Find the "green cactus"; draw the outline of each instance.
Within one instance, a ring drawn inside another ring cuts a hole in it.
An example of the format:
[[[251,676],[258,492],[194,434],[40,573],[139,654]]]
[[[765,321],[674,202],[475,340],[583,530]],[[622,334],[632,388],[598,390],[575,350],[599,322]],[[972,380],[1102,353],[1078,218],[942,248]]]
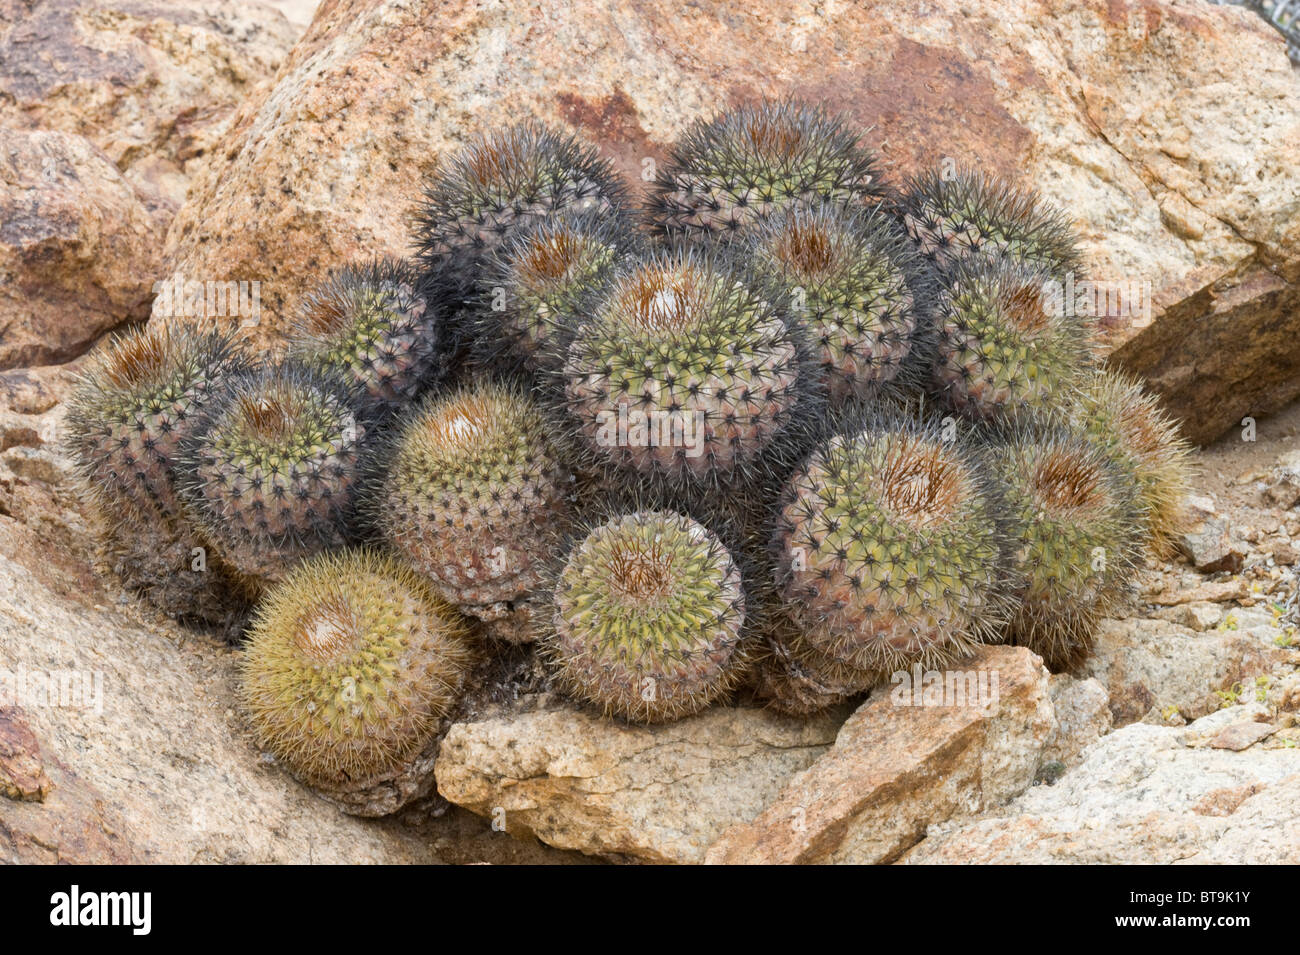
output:
[[[1093,363],[1091,326],[1051,300],[1046,274],[1015,263],[974,258],[961,262],[947,275],[939,293],[935,313],[936,354],[932,382],[940,400],[956,412],[976,421],[1003,421],[1024,413],[1046,412],[1059,400],[1058,396],[1077,388]]]
[[[258,586],[281,579],[294,562],[321,552],[345,546],[350,540],[361,445],[367,431],[349,404],[345,386],[338,380],[291,362],[230,376],[209,403],[201,421],[183,448],[184,491],[192,512],[221,556]]]
[[[643,511],[617,517],[592,529],[572,550],[556,584],[544,648],[566,693],[628,721],[650,723],[672,720],[701,710],[733,688],[742,674],[745,652],[740,644],[745,607],[739,567],[718,537],[694,520],[672,511]]]
[[[68,444],[88,503],[100,525],[111,560],[125,583],[167,614],[208,623],[228,623],[243,603],[242,587],[217,557],[208,558],[204,541],[185,510],[177,490],[180,443],[190,435],[219,381],[239,368],[245,360],[230,335],[162,323],[153,323],[115,337],[89,364],[68,404]]]
[[[899,380],[920,330],[921,313],[916,290],[924,271],[918,254],[893,221],[880,212],[867,213],[838,205],[820,203],[807,207],[794,207],[775,214],[751,231],[747,248],[751,267],[760,278],[777,286],[789,298],[792,314],[807,330],[819,368],[819,384],[828,391],[832,408],[842,408],[853,399],[872,398],[885,385]],[[904,374],[901,385],[915,384]]]
[[[1064,215],[1046,205],[1036,193],[973,170],[947,171],[935,168],[908,181],[901,205],[904,226],[922,253],[945,272],[971,257],[1007,259],[1059,277],[1081,268],[1081,256],[1074,233]]]
[[[1177,424],[1162,411],[1156,399],[1145,392],[1137,382],[1121,373],[1102,369],[1096,371],[1085,383],[1082,390],[1066,408],[1090,440],[1136,481],[1139,505],[1146,527],[1144,536],[1151,551],[1156,557],[1169,558],[1174,550],[1174,541],[1188,523],[1184,502],[1190,487],[1190,445],[1180,436]]]
[[[862,146],[843,120],[814,107],[792,101],[767,101],[731,110],[710,121],[699,121],[688,128],[655,178],[647,212],[654,232],[662,236],[695,239],[725,238],[748,228],[784,207],[821,200],[858,206],[877,206],[884,195],[874,155]]]
[[[540,408],[526,393],[506,385],[484,382],[433,398],[405,421],[391,446],[379,455],[382,478],[365,508],[383,539],[430,580],[441,595],[466,613],[486,622],[490,636],[519,642],[533,639],[531,596],[546,580],[548,554],[567,529],[571,514],[571,479]]]
[[[542,219],[510,236],[495,252],[487,264],[481,284],[481,300],[473,316],[474,326],[473,339],[484,367],[500,368],[503,363],[516,363],[526,371],[553,370],[563,361],[562,332],[575,326],[593,296],[611,276],[621,260],[640,249],[640,243],[623,216],[594,209],[576,213],[565,212]]]
[[[241,664],[241,698],[258,745],[270,752],[293,774],[355,814],[384,815],[433,788],[432,764],[441,725],[457,705],[473,655],[462,620],[413,571],[391,559],[366,550],[319,555],[303,563],[266,594],[257,610]]]
[[[383,419],[414,399],[421,389],[440,377],[443,356],[439,317],[414,268],[400,259],[380,258],[363,264],[346,266],[331,273],[304,301],[290,340],[289,356],[309,367],[341,377],[353,386],[357,408],[366,419]]]
[[[992,485],[968,444],[937,424],[915,424],[901,417],[871,422],[828,440],[793,478],[785,492],[774,539],[779,586],[806,641],[828,659],[867,678],[882,678],[916,664],[937,668],[997,634],[1006,619],[1004,533]]]
[[[576,139],[531,121],[475,138],[441,167],[426,185],[423,203],[416,216],[416,237],[422,260],[436,281],[455,299],[466,297],[480,280],[489,254],[522,228],[563,210],[593,210],[608,215],[625,207],[625,188],[608,161],[601,158],[595,148],[581,144]]]
[[[1090,654],[1098,620],[1121,604],[1139,561],[1143,527],[1132,481],[1097,447],[1079,435],[1062,429],[1020,426],[991,452],[995,474],[1004,486],[1017,578],[1018,605],[1006,629],[1008,642],[1027,647],[1041,656],[1052,671],[1072,670]]]
[[[594,458],[627,475],[688,487],[750,479],[800,438],[810,383],[808,353],[796,329],[791,327],[771,299],[749,283],[743,271],[720,256],[680,249],[656,252],[623,267],[594,303],[590,315],[574,330],[563,371],[565,400],[580,443]]]

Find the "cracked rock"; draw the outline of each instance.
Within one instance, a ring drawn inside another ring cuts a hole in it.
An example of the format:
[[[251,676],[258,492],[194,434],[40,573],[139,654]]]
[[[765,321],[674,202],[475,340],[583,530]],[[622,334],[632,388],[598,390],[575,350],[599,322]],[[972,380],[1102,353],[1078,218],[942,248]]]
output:
[[[455,724],[444,739],[435,768],[439,793],[446,799],[488,817],[514,835],[532,834],[550,845],[602,856],[663,863],[702,862],[706,848],[729,826],[752,819],[775,797],[792,775],[812,764],[830,746],[847,712],[833,712],[805,721],[763,710],[719,707],[674,723],[645,727],[608,720],[552,696],[530,696],[475,721]]]

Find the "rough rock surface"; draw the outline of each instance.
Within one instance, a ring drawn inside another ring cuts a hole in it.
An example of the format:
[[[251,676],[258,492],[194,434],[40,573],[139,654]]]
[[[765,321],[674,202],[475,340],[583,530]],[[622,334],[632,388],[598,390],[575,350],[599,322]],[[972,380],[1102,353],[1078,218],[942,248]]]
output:
[[[195,164],[204,161],[224,132],[236,105],[273,75],[300,32],[278,11],[256,2],[184,0],[5,0],[0,3],[0,125],[58,131],[81,136],[95,144],[140,191],[164,225],[183,201]]]
[[[145,207],[140,193],[86,138],[59,132],[0,129],[0,369],[61,362],[80,354],[106,330],[128,319],[142,320],[149,314],[152,285],[157,277],[162,226]]]
[[[701,862],[708,846],[728,825],[750,819],[769,803],[791,775],[812,763],[832,742],[844,712],[802,721],[761,710],[719,707],[674,723],[643,728],[610,721],[545,697],[528,699],[502,713],[451,727],[438,757],[436,776],[442,797],[498,821],[507,831],[531,833],[552,846],[595,854],[657,862]]]
[[[1114,724],[1119,726],[1148,717],[1166,719],[1176,715],[1190,721],[1218,709],[1234,687],[1250,686],[1278,665],[1294,661],[1300,654],[1275,645],[1279,630],[1265,615],[1238,610],[1231,613],[1230,625],[1199,632],[1165,620],[1136,618],[1103,621],[1096,639],[1096,651],[1080,670],[1082,676],[1093,677],[1108,690]]]
[[[1188,516],[1188,527],[1177,537],[1176,546],[1198,572],[1211,573],[1222,571],[1235,572],[1241,569],[1246,553],[1245,547],[1235,538],[1227,518],[1218,513],[1214,500],[1203,495],[1192,494],[1186,497],[1185,512]]]
[[[1109,695],[1105,687],[1095,679],[1078,679],[1067,674],[1053,674],[1049,686],[1057,727],[1042,751],[1042,764],[1059,763],[1062,768],[1075,764],[1085,747],[1112,730],[1113,717],[1109,707]]]
[[[1281,864],[1300,862],[1300,819],[1293,809],[1300,796],[1300,748],[1258,743],[1240,751],[1212,748],[1210,741],[1231,726],[1252,722],[1260,713],[1249,707],[1230,707],[1181,728],[1133,724],[1104,737],[1087,750],[1083,762],[1053,785],[1036,786],[1002,809],[977,820],[956,820],[935,828],[901,860],[910,864],[930,863]]]
[[[874,863],[891,861],[925,835],[926,827],[960,812],[972,812],[1002,804],[1029,787],[1040,764],[1043,747],[1057,729],[1046,673],[1039,658],[1023,648],[987,647],[959,667],[964,674],[980,671],[997,675],[997,693],[981,699],[988,706],[947,700],[945,705],[899,705],[895,687],[869,699],[842,727],[831,750],[792,779],[778,797],[756,818],[730,827],[707,852],[710,863]]]
[[[249,98],[219,146],[225,161],[206,168],[167,239],[169,263],[186,274],[262,280],[266,302],[261,340],[272,343],[298,296],[325,269],[360,254],[408,252],[406,219],[438,157],[476,132],[532,115],[576,130],[599,144],[634,184],[689,121],[731,102],[787,93],[819,101],[868,126],[894,177],[946,160],[1026,179],[1062,204],[1082,233],[1092,276],[1137,291],[1105,321],[1116,360],[1148,377],[1196,441],[1207,441],[1243,417],[1268,412],[1300,392],[1300,338],[1290,333],[1300,296],[1300,83],[1277,36],[1251,12],[1189,0],[1116,4],[1103,0],[873,5],[744,5],[712,0],[687,5],[579,0],[524,17],[512,3],[341,0],[323,7],[267,93]]]
[[[1300,450],[1293,450],[1280,456],[1271,472],[1264,496],[1269,503],[1281,508],[1293,508],[1300,503]]]

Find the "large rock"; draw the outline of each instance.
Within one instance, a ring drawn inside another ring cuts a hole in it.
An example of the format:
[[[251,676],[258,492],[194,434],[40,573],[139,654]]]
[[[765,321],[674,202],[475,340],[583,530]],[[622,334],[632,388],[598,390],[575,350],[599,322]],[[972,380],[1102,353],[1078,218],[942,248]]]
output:
[[[1115,359],[1149,377],[1194,440],[1207,441],[1247,414],[1265,413],[1300,392],[1300,338],[1290,333],[1300,294],[1300,84],[1277,35],[1249,11],[1188,2],[962,3],[871,5],[841,3],[800,11],[775,3],[642,4],[624,0],[576,0],[539,14],[524,3],[341,0],[322,8],[269,91],[246,102],[218,149],[225,160],[207,167],[168,237],[169,262],[181,273],[262,280],[267,317],[257,335],[274,343],[294,302],[324,269],[359,255],[409,252],[407,218],[438,158],[476,132],[532,116],[574,129],[598,143],[635,184],[689,121],[733,102],[786,93],[819,101],[868,127],[895,177],[945,160],[1026,179],[1061,204],[1082,233],[1091,273],[1102,281],[1134,283],[1142,293],[1104,322]]]
[[[282,13],[257,2],[185,0],[0,0],[0,125],[61,131],[89,138],[141,191],[150,207],[166,222],[184,200],[190,173],[209,156],[226,129],[235,105],[274,74],[300,32]]]
[[[977,819],[960,819],[935,828],[902,859],[908,863],[1089,864],[1295,864],[1300,861],[1300,820],[1294,808],[1300,797],[1300,749],[1265,739],[1238,751],[1212,746],[1231,728],[1261,726],[1257,707],[1233,707],[1205,717],[1182,729],[1134,723],[1102,738],[1086,751],[1084,761],[1053,785],[1035,787],[1005,807]]]
[[[438,791],[444,798],[490,818],[507,832],[534,835],[552,846],[601,855],[656,862],[689,863],[701,861],[708,846],[730,825],[752,819],[775,797],[789,778],[826,752],[845,713],[797,720],[758,709],[716,708],[677,722],[651,727],[631,726],[577,710],[545,697],[528,699],[504,712],[453,726],[443,742],[436,769]]]
[[[1138,618],[1102,621],[1096,638],[1094,654],[1082,665],[1081,675],[1093,678],[1107,688],[1114,724],[1122,725],[1149,717],[1153,719],[1196,719],[1211,712],[1278,666],[1293,662],[1298,655],[1275,644],[1282,632],[1267,614],[1238,609],[1224,616],[1219,626],[1202,632],[1166,620]]]
[[[1024,648],[988,647],[938,678],[946,694],[931,698],[915,685],[901,696],[902,684],[873,697],[846,721],[831,749],[806,770],[794,777],[776,799],[754,819],[730,827],[707,852],[710,863],[875,863],[891,861],[923,837],[928,826],[956,815],[1001,805],[1030,786],[1041,762],[1044,746],[1058,735],[1047,674],[1041,660]],[[972,693],[972,686],[983,686],[984,693]]]
[[[80,354],[104,331],[128,319],[142,320],[149,314],[153,283],[157,279],[162,226],[146,209],[140,193],[102,153],[81,136],[57,132],[0,129],[0,369],[60,362]]]

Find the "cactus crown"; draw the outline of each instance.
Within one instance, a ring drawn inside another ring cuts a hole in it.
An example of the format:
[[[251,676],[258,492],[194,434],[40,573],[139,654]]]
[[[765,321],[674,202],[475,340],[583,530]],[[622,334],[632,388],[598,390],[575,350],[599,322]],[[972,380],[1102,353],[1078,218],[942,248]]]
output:
[[[547,645],[562,682],[571,693],[628,719],[654,722],[697,710],[731,687],[745,609],[739,569],[719,539],[697,522],[678,513],[645,511],[618,517],[592,530],[570,553],[554,591],[553,633]]]
[[[821,203],[811,206],[798,206],[776,214],[754,230],[749,245],[750,266],[764,280],[776,283],[789,298],[792,316],[806,328],[821,366],[820,376],[835,405],[842,405],[849,397],[867,397],[875,388],[897,378],[913,348],[919,330],[916,286],[921,276],[918,256],[906,236],[883,214],[857,212],[835,205]]]
[[[768,101],[731,110],[710,121],[698,121],[687,130],[656,178],[648,212],[658,234],[694,236],[733,232],[745,228],[789,203],[817,200],[875,203],[882,197],[874,155],[859,146],[856,137],[841,120],[817,108],[790,101]]]
[[[624,206],[624,188],[609,162],[599,156],[597,150],[534,122],[527,122],[475,139],[449,161],[441,172],[426,186],[423,206],[417,214],[417,235],[423,260],[444,279],[464,287],[478,280],[484,253],[500,245],[504,237],[541,217],[564,210],[594,210],[609,215]]]
[[[1128,550],[1117,546],[1138,505],[1124,485],[1121,473],[1105,458],[1097,447],[1081,436],[1066,432],[1040,433],[1032,429],[1000,452],[1007,481],[1006,497],[1014,514],[1044,553],[1060,557],[1060,564],[1037,562],[1033,572],[1064,581],[1072,576],[1083,579],[1094,575],[1092,547],[1102,547],[1118,552],[1109,556],[1119,561]]]
[[[258,609],[244,657],[242,694],[259,741],[308,782],[334,784],[365,779],[397,768],[427,742],[455,702],[470,656],[465,631],[454,612],[406,567],[369,551],[322,555],[302,565],[268,595]]]
[[[979,496],[980,477],[956,445],[927,434],[900,429],[862,432],[855,436],[836,436],[817,456],[801,483],[812,495],[791,505],[796,511],[816,511],[810,538],[816,552],[833,554],[842,571],[859,580],[863,570],[878,563],[880,543],[868,529],[874,524],[888,524],[906,531],[918,559],[927,548],[941,549],[947,557],[954,542],[943,539],[949,527],[960,528],[959,541],[967,540],[967,521],[989,521],[989,504]],[[991,549],[982,555],[986,564],[993,553]]]
[[[312,387],[295,375],[277,374],[260,380],[251,378],[234,388],[225,409],[223,426],[210,434],[211,452],[222,457],[232,470],[275,472],[356,439],[358,432],[341,394],[327,387]]]
[[[491,384],[459,389],[431,401],[406,425],[392,467],[403,474],[419,473],[422,481],[434,481],[436,486],[447,490],[479,482],[482,487],[494,482],[510,483],[506,476],[514,471],[521,477],[539,463],[538,458],[547,446],[545,421],[532,402],[505,385]]]
[[[967,168],[951,173],[935,168],[912,178],[905,188],[904,225],[926,256],[945,270],[973,255],[1014,261],[1055,274],[1080,268],[1081,258],[1073,232],[1063,214],[1044,203],[1035,192]]]
[[[786,493],[776,533],[778,577],[809,642],[820,652],[856,672],[887,673],[915,662],[939,663],[990,637],[1006,621],[1004,532],[987,477],[963,442],[947,439],[935,425],[911,423],[901,418],[881,418],[827,441],[795,477]]]
[[[429,196],[431,203],[445,203],[449,210],[469,214],[491,207],[502,207],[533,202],[553,203],[552,211],[560,204],[555,200],[608,199],[622,192],[607,160],[600,159],[597,149],[582,144],[574,137],[558,133],[538,123],[525,122],[474,140],[453,158],[440,187],[434,187]]]
[[[160,510],[169,517],[179,517],[179,508],[173,496],[177,451],[182,440],[196,425],[201,409],[223,376],[232,372],[241,360],[232,336],[213,331],[204,332],[160,322],[119,335],[90,363],[69,403],[69,447],[89,495],[111,510],[126,501],[150,511]]]
[[[73,403],[74,413],[80,418],[101,416],[112,418],[132,412],[154,414],[172,410],[177,403],[191,401],[210,390],[216,376],[228,370],[236,356],[233,337],[217,332],[204,332],[164,323],[152,324],[115,336],[82,376],[79,392]]]
[[[557,349],[549,347],[558,329],[570,329],[586,306],[585,302],[601,287],[623,257],[640,246],[623,217],[590,210],[578,213],[563,213],[543,219],[505,242],[485,273],[479,310],[480,339],[489,344],[500,340],[526,364],[550,367],[557,362]]]
[[[805,387],[804,352],[795,330],[790,328],[770,297],[757,290],[734,265],[719,257],[680,249],[655,252],[624,267],[605,289],[588,318],[575,330],[564,370],[568,406],[586,440],[606,459],[648,474],[676,479],[697,479],[716,472],[731,473],[750,466],[792,420]],[[664,415],[699,439],[693,450],[671,435],[667,441],[621,443],[603,432],[618,414]]]
[[[1059,392],[1072,390],[1093,363],[1089,326],[1081,319],[1049,305],[1046,290],[1047,273],[1022,265],[975,258],[956,264],[945,281],[936,309],[937,361],[934,372],[939,396],[958,412],[977,420],[1005,420],[1018,412],[1048,411],[1058,400]]]
[[[1188,458],[1191,448],[1179,434],[1177,425],[1161,410],[1156,399],[1145,392],[1137,382],[1121,374],[1107,370],[1098,370],[1083,389],[1082,398],[1074,409],[1075,424],[1116,463],[1130,473],[1137,482],[1139,498],[1145,510],[1150,548],[1158,556],[1166,556],[1172,551],[1173,539],[1187,522],[1183,501],[1190,485]]]
[[[336,270],[304,301],[293,330],[289,354],[311,367],[338,374],[356,387],[358,406],[366,412],[388,412],[412,398],[426,381],[437,374],[440,327],[414,268],[401,260],[382,258]]]

